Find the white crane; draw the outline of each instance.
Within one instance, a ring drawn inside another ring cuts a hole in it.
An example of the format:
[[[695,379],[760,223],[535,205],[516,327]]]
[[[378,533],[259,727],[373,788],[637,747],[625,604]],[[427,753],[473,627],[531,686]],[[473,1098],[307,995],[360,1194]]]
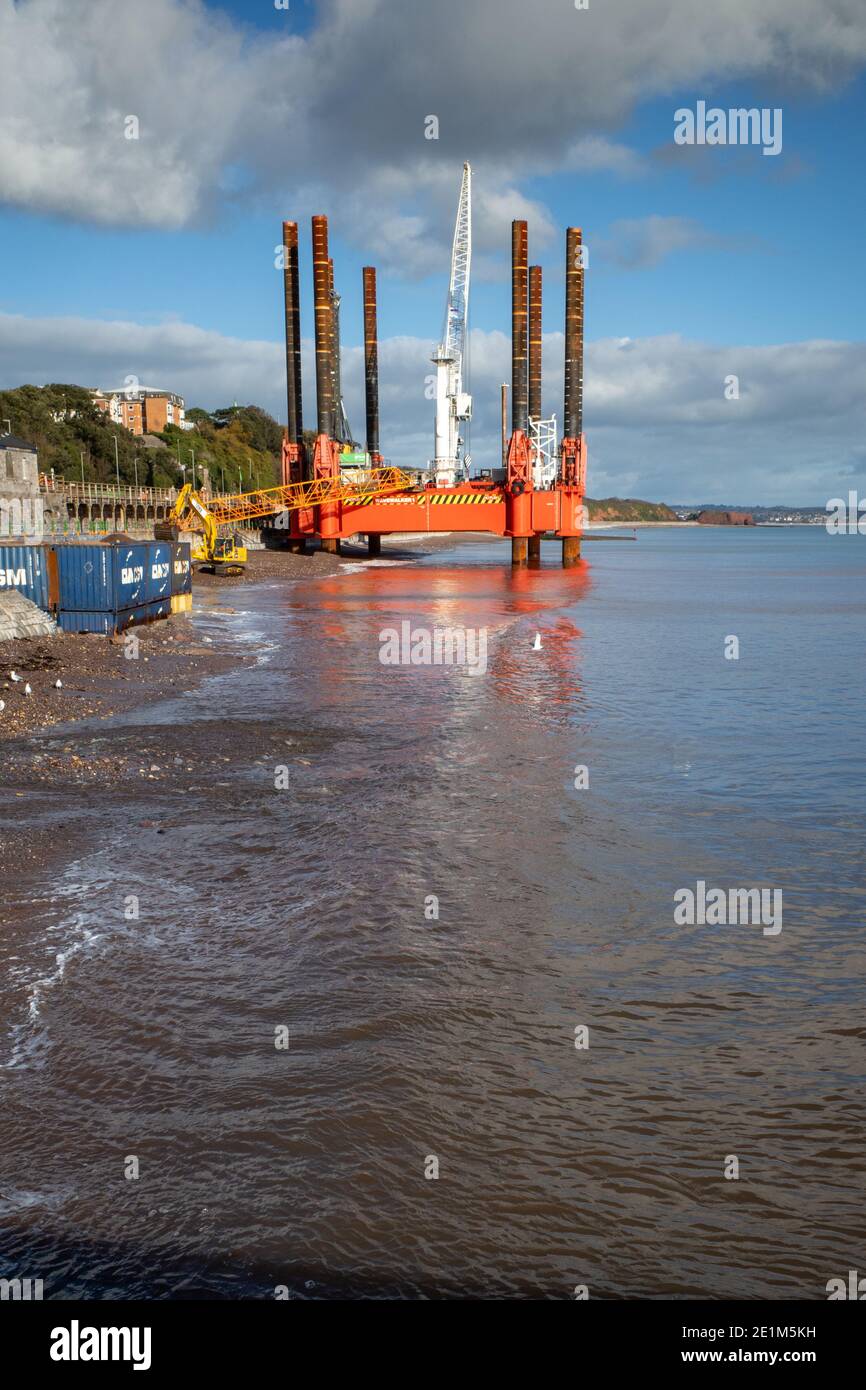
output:
[[[471,262],[471,167],[464,162],[462,181],[452,249],[451,272],[443,338],[432,360],[437,367],[434,454],[432,465],[435,484],[449,486],[468,474],[470,458],[463,455],[463,442],[459,432],[460,422],[471,419],[472,397],[465,392],[463,378]]]

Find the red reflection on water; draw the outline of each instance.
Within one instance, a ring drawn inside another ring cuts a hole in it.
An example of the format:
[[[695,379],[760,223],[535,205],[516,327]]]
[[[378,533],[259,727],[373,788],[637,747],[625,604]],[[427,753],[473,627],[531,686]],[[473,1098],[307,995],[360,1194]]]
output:
[[[414,627],[487,629],[487,677],[505,703],[570,708],[585,703],[577,666],[579,627],[556,609],[571,608],[588,594],[591,580],[586,562],[568,569],[556,565],[514,570],[508,565],[378,565],[345,571],[313,582],[288,597],[293,606],[315,614],[320,635],[339,644],[345,657],[360,642],[378,645],[380,630],[410,620]],[[352,680],[347,660],[329,666],[328,681],[331,688]],[[441,676],[448,668],[412,667],[413,671]],[[541,649],[532,649],[536,631],[541,637]]]
[[[583,634],[568,617],[558,616],[552,626],[541,622],[537,628],[542,648],[534,650],[528,629],[521,627],[519,641],[494,643],[490,668],[498,694],[509,702],[523,706],[543,705],[549,713],[557,706],[562,712],[586,705],[579,670],[579,651],[576,644]]]
[[[509,565],[473,566],[374,566],[342,573],[315,581],[304,588],[304,594],[313,596],[326,610],[362,605],[372,611],[406,612],[440,621],[439,608],[472,609],[472,621],[480,625],[480,613],[521,615],[547,607],[569,607],[584,597],[590,588],[589,567],[583,562],[569,570],[552,566],[512,570]],[[465,614],[455,613],[450,625],[469,622]]]

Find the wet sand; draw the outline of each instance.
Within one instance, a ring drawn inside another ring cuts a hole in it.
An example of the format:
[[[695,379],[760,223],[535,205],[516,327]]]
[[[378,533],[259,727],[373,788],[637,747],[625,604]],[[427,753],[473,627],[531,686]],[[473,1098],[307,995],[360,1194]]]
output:
[[[6,706],[0,713],[0,744],[55,726],[97,717],[103,719],[191,687],[203,678],[235,663],[238,658],[199,639],[186,615],[180,615],[136,629],[139,656],[129,660],[123,639],[112,640],[103,635],[59,633],[51,638],[21,639],[0,644],[0,697]],[[23,694],[28,683],[33,693]],[[13,672],[22,679],[12,681]]]
[[[0,827],[0,856],[7,872],[34,871],[75,852],[81,824],[64,809],[64,798],[57,797],[57,814],[35,825],[25,812],[35,796],[41,803],[52,788],[105,791],[114,787],[129,805],[143,796],[148,783],[189,780],[199,764],[180,758],[166,759],[155,735],[106,752],[106,738],[79,727],[86,721],[110,721],[166,698],[195,690],[206,678],[254,661],[250,651],[200,635],[189,614],[180,614],[134,630],[140,646],[137,659],[127,659],[123,636],[112,640],[101,634],[57,633],[55,637],[0,642],[0,784],[12,806],[20,805],[21,823],[10,820]],[[250,550],[246,574],[218,577],[205,570],[194,571],[193,619],[197,608],[196,594],[225,592],[235,599],[243,587],[283,580],[297,582],[320,580],[366,557],[366,543],[345,543],[340,557],[314,549],[304,556],[282,550]],[[450,548],[455,538],[446,536],[386,538],[381,559],[407,560],[429,551]],[[209,748],[210,766],[229,761],[224,752]],[[33,693],[24,695],[25,683]]]

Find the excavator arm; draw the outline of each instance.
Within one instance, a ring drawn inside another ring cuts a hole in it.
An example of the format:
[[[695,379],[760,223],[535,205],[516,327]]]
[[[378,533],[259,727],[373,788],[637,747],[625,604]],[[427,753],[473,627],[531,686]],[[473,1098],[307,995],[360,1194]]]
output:
[[[316,506],[329,501],[364,502],[376,497],[416,491],[418,486],[411,476],[394,467],[372,468],[348,482],[338,476],[321,478],[235,495],[221,495],[207,504],[188,482],[180,491],[167,523],[158,523],[154,530],[158,539],[176,539],[178,530],[184,527],[203,531],[203,541],[192,551],[192,560],[212,565],[217,573],[244,568],[247,558],[246,548],[235,538],[222,537],[219,533],[220,526],[253,521]]]
[[[198,519],[202,526],[206,548],[212,552],[218,537],[218,528],[217,523],[198,492],[194,490],[191,484],[187,483],[181,489],[171,515],[171,519],[175,524],[180,525],[190,510]]]
[[[175,538],[176,531],[182,527],[197,522],[203,534],[201,542],[193,547],[191,557],[193,561],[212,567],[217,574],[243,570],[247,561],[247,550],[236,539],[220,537],[218,522],[198,492],[188,483],[181,488],[166,527],[157,526],[154,531],[160,539],[162,531],[169,532],[168,538]]]

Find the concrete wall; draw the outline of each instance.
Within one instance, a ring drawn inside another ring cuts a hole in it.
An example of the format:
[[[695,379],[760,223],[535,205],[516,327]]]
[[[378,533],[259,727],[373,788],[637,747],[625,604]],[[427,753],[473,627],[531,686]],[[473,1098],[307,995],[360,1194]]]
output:
[[[35,451],[13,448],[0,448],[0,542],[13,538],[38,538],[42,529],[43,508],[38,481],[38,461]]]
[[[14,497],[34,496],[38,494],[38,464],[36,452],[14,448],[0,449],[0,496]]]

